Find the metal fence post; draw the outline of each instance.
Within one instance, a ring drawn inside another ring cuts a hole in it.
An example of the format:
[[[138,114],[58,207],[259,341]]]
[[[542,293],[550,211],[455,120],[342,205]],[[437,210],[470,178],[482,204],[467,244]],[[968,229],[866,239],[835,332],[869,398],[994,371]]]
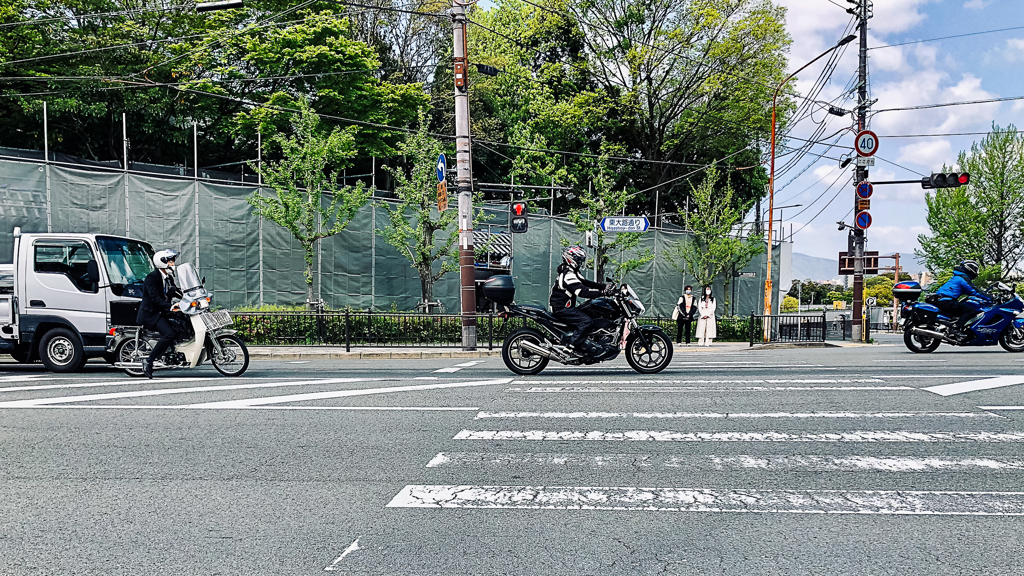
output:
[[[488,316],[488,349],[493,351],[493,311],[489,311]]]
[[[752,311],[750,316],[749,333],[749,344],[752,348],[754,341],[754,311]]]
[[[347,308],[345,314],[345,340],[346,352],[350,352],[350,312]]]
[[[827,330],[826,319],[826,315],[823,309],[822,316],[822,332],[821,334],[822,340],[820,341],[825,342],[826,340]]]

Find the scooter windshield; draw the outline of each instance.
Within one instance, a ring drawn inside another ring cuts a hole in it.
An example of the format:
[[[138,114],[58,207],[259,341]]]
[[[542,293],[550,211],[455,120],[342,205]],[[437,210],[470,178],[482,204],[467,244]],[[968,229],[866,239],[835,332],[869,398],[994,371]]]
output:
[[[188,263],[184,263],[177,266],[175,272],[176,277],[179,288],[185,293],[189,293],[194,291],[203,289],[203,285],[198,274],[192,265]]]

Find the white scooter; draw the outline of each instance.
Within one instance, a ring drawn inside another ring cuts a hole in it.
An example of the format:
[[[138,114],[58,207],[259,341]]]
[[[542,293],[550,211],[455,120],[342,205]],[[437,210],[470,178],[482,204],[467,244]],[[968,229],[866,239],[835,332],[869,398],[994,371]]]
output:
[[[226,376],[241,376],[249,365],[249,354],[244,343],[231,328],[232,321],[227,311],[210,311],[211,294],[205,289],[202,281],[191,264],[185,263],[176,266],[176,276],[183,296],[175,305],[175,309],[183,313],[191,328],[191,334],[182,334],[179,328],[179,340],[159,359],[154,362],[154,370],[169,369],[194,368],[209,359],[218,372]],[[143,376],[142,360],[147,358],[160,336],[158,332],[150,331],[140,327],[121,327],[114,330],[115,341],[113,347],[116,367],[124,369],[129,376]]]

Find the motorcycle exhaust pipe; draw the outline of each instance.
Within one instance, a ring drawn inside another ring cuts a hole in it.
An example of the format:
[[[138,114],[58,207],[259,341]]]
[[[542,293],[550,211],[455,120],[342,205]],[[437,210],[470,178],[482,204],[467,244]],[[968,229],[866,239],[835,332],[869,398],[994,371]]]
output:
[[[520,343],[520,347],[532,353],[542,356],[546,358],[552,358],[552,352],[540,347],[533,343],[523,339]]]
[[[911,332],[916,335],[924,336],[937,339],[944,342],[950,342],[949,338],[945,334],[935,331],[927,330],[916,326],[911,328]]]

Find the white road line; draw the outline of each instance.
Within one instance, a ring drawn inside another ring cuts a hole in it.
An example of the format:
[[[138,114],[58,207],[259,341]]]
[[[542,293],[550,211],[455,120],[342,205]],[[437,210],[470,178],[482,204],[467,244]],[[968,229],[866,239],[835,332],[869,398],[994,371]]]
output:
[[[406,406],[285,406],[269,405],[267,406],[228,407],[223,409],[252,410],[284,410],[359,411],[408,411],[437,412],[457,411],[461,412],[478,411],[480,407],[428,407]],[[174,410],[197,409],[193,406],[189,405],[49,405],[44,408],[53,409],[80,409],[85,410],[108,409],[155,410]]]
[[[47,374],[26,374],[24,375],[8,376],[0,377],[0,383],[5,382],[11,382],[24,381],[43,378],[49,379]]]
[[[662,384],[793,384],[797,383],[806,384],[835,384],[858,383],[884,383],[884,380],[877,378],[845,379],[827,378],[811,378],[787,379],[768,378],[740,379],[668,379],[602,380],[589,379],[571,380],[562,379],[548,380],[534,380],[518,379],[517,383],[536,385],[546,384],[575,385],[613,384],[621,386],[629,384],[641,384],[650,387]]]
[[[469,382],[446,382],[442,383],[379,388],[347,390],[312,393],[256,398],[186,405],[184,408],[223,409],[245,408],[270,404],[328,399],[400,392],[419,391],[497,385],[503,385],[509,383],[513,378],[504,378]]]
[[[1024,410],[1024,406],[980,406],[978,407],[980,410],[999,411],[1015,411]]]
[[[416,377],[412,379],[415,380],[438,380],[438,377]]]
[[[325,567],[324,571],[332,571],[336,570],[337,564],[348,555],[353,552],[361,549],[358,544],[359,540],[358,537],[354,542],[347,547],[338,558],[333,561],[329,566]]]
[[[775,431],[755,432],[689,432],[646,430],[635,430],[620,432],[590,431],[503,430],[462,430],[452,439],[457,440],[514,440],[537,441],[643,441],[666,442],[809,442],[842,443],[852,442],[883,443],[1024,443],[1024,432],[926,432],[874,430],[819,433],[795,433]]]
[[[625,487],[565,487],[442,485],[406,485],[386,506],[394,508],[461,508],[599,510],[687,512],[916,515],[997,516],[1024,516],[1024,492],[862,491],[818,490],[733,490]]]
[[[432,371],[435,373],[452,373],[460,371],[463,368],[459,367],[447,367],[449,368],[444,368]]]
[[[74,396],[45,398],[4,402],[0,402],[0,408],[27,408],[67,403],[154,396],[200,392],[210,392],[277,387],[359,382],[379,381],[381,379],[353,378],[336,378],[299,381],[196,387],[147,390]]]
[[[471,361],[460,364],[454,365],[457,367],[463,368],[467,367],[471,367],[486,362],[483,360],[474,360],[476,361]]]
[[[303,364],[308,363],[311,361],[290,361],[289,364]]]
[[[756,413],[727,413],[705,412],[700,413],[678,412],[522,412],[504,411],[498,412],[480,411],[474,419],[508,419],[531,418],[562,419],[617,419],[626,418],[649,419],[812,419],[853,419],[876,418],[882,419],[950,417],[957,418],[991,417],[998,418],[1000,416],[986,412],[881,412],[831,411],[794,413],[778,412]]]
[[[625,394],[646,393],[716,392],[763,392],[786,391],[917,391],[917,388],[904,386],[758,386],[716,387],[695,386],[687,387],[673,386],[655,387],[638,386],[634,387],[551,387],[507,388],[505,392],[536,393],[621,393]]]
[[[71,384],[55,384],[32,386],[27,386],[0,388],[0,392],[15,392],[60,389],[65,389],[95,387],[123,386],[134,385],[138,386],[155,384],[159,385],[164,383],[177,382],[223,381],[223,377],[199,377],[197,378],[161,378],[153,380],[134,378],[124,378],[116,381],[98,382],[83,382]]]
[[[947,396],[977,391],[1016,385],[1020,384],[1024,384],[1024,376],[1003,376],[978,380],[969,381],[923,388],[923,390],[943,396]]]
[[[427,468],[462,467],[477,469],[481,467],[520,469],[524,466],[612,470],[663,469],[683,469],[724,471],[756,469],[762,471],[803,471],[822,472],[831,471],[938,472],[964,471],[971,472],[1007,472],[1024,471],[1024,460],[1003,460],[988,458],[946,459],[939,458],[854,456],[836,457],[812,455],[699,455],[678,456],[646,454],[513,453],[441,452],[428,462]]]

